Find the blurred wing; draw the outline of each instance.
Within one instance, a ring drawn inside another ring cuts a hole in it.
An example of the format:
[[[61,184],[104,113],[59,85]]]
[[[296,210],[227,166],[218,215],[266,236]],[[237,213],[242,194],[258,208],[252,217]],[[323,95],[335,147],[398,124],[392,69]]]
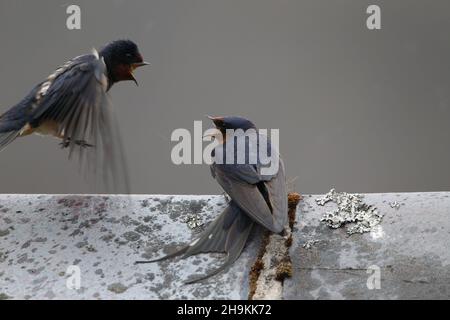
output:
[[[47,82],[43,83],[38,94],[39,103],[37,108],[33,111],[31,124],[35,125],[49,121],[57,124],[59,134],[69,145],[69,159],[77,153],[82,168],[90,179],[94,178],[96,184],[101,181],[111,190],[129,193],[129,187],[126,163],[121,140],[113,110],[107,93],[108,81],[106,75],[106,65],[94,50],[94,54],[81,56],[71,60],[49,77]],[[76,144],[77,141],[84,141],[94,147],[83,148]]]

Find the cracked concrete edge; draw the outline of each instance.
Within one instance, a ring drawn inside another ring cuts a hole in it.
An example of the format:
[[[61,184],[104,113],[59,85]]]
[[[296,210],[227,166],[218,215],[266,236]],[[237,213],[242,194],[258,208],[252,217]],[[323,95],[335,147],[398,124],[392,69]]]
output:
[[[364,194],[365,202],[375,205],[384,216],[380,224],[367,233],[348,235],[346,228],[333,229],[320,221],[325,211],[334,209],[336,204],[330,203],[324,207],[318,206],[315,200],[318,195],[305,196],[298,209],[291,254],[294,270],[292,278],[286,279],[283,290],[283,299],[450,299],[450,257],[448,247],[450,240],[450,192],[416,192],[414,193],[388,193]],[[380,285],[374,285],[374,280],[378,277]]]
[[[280,300],[282,297],[283,281],[277,280],[277,270],[288,250],[285,245],[286,238],[277,234],[271,234],[266,247],[265,248],[265,252],[261,260],[263,264],[263,267],[256,282],[256,287],[255,292],[251,298],[253,300]]]
[[[205,225],[221,212],[226,204],[222,196],[196,196],[134,195],[129,197],[101,195],[0,195],[0,299],[231,299],[248,299],[249,270],[257,257],[263,230],[255,229],[241,256],[230,269],[207,281],[189,287],[181,284],[194,273],[203,273],[218,262],[219,255],[205,255],[184,260],[177,259],[143,267],[134,265],[134,260],[155,258],[191,241],[199,233],[188,228],[183,218],[185,214],[199,213]],[[298,208],[290,255],[294,269],[292,277],[283,280],[282,299],[401,299],[432,298],[441,299],[450,297],[450,257],[447,245],[450,241],[449,212],[450,192],[431,193],[365,194],[366,202],[375,204],[385,215],[381,224],[369,233],[349,236],[343,228],[331,229],[319,221],[329,204],[324,207],[317,206],[314,195],[305,195]],[[67,290],[65,268],[71,264],[80,266],[84,279],[80,290]],[[382,273],[381,290],[367,290],[367,266],[379,265]],[[267,242],[273,241],[267,234]]]
[[[292,239],[293,225],[295,221],[295,217],[298,203],[301,199],[300,195],[296,193],[290,193],[288,196],[289,207],[288,211],[289,220],[283,234],[274,234],[266,233],[267,241],[263,241],[260,255],[255,262],[250,272],[254,272],[257,265],[260,264],[257,277],[254,286],[254,293],[248,297],[252,300],[281,300],[283,295],[283,288],[284,278],[292,276],[292,264],[289,251],[290,245],[289,239]]]

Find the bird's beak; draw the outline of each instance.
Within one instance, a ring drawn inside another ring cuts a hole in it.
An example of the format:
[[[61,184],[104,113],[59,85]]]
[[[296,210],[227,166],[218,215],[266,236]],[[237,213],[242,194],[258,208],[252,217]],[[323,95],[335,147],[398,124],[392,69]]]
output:
[[[211,120],[212,120],[215,125],[215,126],[220,128],[223,124],[224,117],[215,117],[207,115],[207,117]]]
[[[137,85],[135,86],[139,86],[139,84],[133,74],[131,72],[130,77],[131,75],[131,80],[135,82],[134,83]]]
[[[133,63],[132,66],[133,70],[134,69],[144,66],[151,66],[151,64],[147,62],[144,61],[144,62]]]
[[[145,62],[132,63],[131,66],[131,80],[134,81],[137,86],[139,86],[139,85],[136,79],[133,74],[133,71],[138,68],[144,66],[151,66],[151,64],[147,62],[143,61]]]

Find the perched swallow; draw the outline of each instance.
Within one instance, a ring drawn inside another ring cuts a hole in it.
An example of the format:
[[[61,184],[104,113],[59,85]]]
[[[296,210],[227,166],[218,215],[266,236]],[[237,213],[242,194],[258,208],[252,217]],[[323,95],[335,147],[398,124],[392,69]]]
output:
[[[149,64],[144,62],[136,44],[129,40],[119,40],[108,43],[99,53],[94,49],[92,53],[79,56],[67,62],[60,67],[45,80],[35,86],[24,99],[0,116],[0,151],[18,137],[26,136],[34,133],[53,136],[62,140],[61,147],[70,149],[69,156],[75,151],[79,151],[81,160],[86,159],[90,167],[96,172],[100,171],[104,179],[114,179],[113,183],[127,182],[126,169],[124,165],[124,157],[117,128],[107,92],[117,82],[129,80],[137,82],[132,72],[137,68]],[[83,159],[84,149],[96,149],[88,157]]]
[[[180,250],[158,259],[150,261],[140,261],[136,263],[150,263],[164,260],[181,255],[185,258],[198,253],[223,252],[227,254],[226,262],[220,267],[207,275],[187,282],[192,283],[206,279],[220,272],[228,267],[240,256],[253,226],[256,223],[275,233],[281,233],[288,222],[288,211],[287,194],[284,164],[280,157],[275,157],[279,163],[277,172],[269,175],[263,175],[261,171],[263,165],[259,156],[255,162],[250,161],[250,151],[259,149],[262,143],[267,143],[268,152],[278,152],[268,139],[262,139],[262,133],[258,132],[254,124],[249,120],[239,117],[210,117],[218,130],[213,134],[220,142],[213,150],[212,155],[215,160],[210,167],[212,175],[221,186],[231,199],[228,206],[206,229],[199,238]],[[238,154],[236,139],[246,139],[245,162],[237,163],[236,158]],[[249,130],[255,130],[257,137],[256,142],[245,138],[245,133]],[[227,151],[234,148],[234,161],[231,163],[224,161]],[[243,134],[230,134],[228,129],[233,130],[241,129]],[[216,160],[223,158],[221,162]]]

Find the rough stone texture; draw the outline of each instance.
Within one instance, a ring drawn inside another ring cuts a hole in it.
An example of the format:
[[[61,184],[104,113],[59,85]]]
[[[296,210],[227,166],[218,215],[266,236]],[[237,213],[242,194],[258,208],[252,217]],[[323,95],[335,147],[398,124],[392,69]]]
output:
[[[251,241],[238,261],[230,270],[200,284],[184,285],[192,274],[201,274],[210,268],[216,268],[223,254],[200,255],[186,259],[176,259],[153,264],[134,265],[134,261],[158,257],[192,240],[200,230],[190,229],[184,221],[184,215],[198,213],[206,223],[220,213],[226,204],[224,196],[100,196],[0,195],[0,297],[16,299],[174,299],[182,298],[194,299],[245,299],[248,294],[248,270],[254,259],[253,252],[257,251],[257,241]],[[78,290],[67,288],[66,281],[73,285],[72,269],[67,269],[72,265],[79,266],[81,274],[81,286]]]
[[[345,228],[332,229],[319,221],[325,211],[336,205],[331,203],[321,207],[315,203],[316,196],[306,196],[299,206],[297,212],[297,221],[293,245],[291,249],[291,257],[295,268],[293,278],[285,281],[283,294],[285,299],[450,299],[450,193],[432,193],[370,194],[365,195],[365,202],[375,205],[384,216],[382,222],[371,233],[348,235]],[[373,273],[366,270],[373,265],[379,267],[381,278],[380,289],[369,290],[367,285],[368,279]],[[305,242],[311,244],[309,249],[304,247]],[[397,209],[396,201],[401,205]]]
[[[242,255],[230,270],[200,284],[184,285],[192,274],[198,274],[215,267],[222,256],[218,254],[202,255],[182,260],[178,259],[144,265],[134,265],[134,261],[158,257],[193,239],[200,230],[190,229],[186,222],[186,215],[198,213],[205,223],[220,213],[226,204],[223,196],[153,196],[142,195],[128,196],[0,195],[0,299],[166,299],[170,298],[205,299],[246,299],[248,292],[248,272],[259,248],[258,237],[253,234]],[[450,193],[410,193],[406,194],[365,194],[365,202],[377,206],[384,217],[380,225],[370,233],[348,236],[345,228],[331,229],[319,221],[325,211],[333,207],[332,202],[320,208],[315,202],[316,196],[304,196],[297,209],[297,222],[294,228],[294,240],[290,251],[294,269],[293,278],[285,280],[282,294],[285,299],[305,299],[426,298],[450,299]],[[381,273],[381,289],[368,290],[367,285],[367,267],[377,265]],[[81,267],[81,288],[77,290],[67,288],[66,281],[72,279],[70,265]],[[392,204],[396,201],[400,204],[399,208]]]

